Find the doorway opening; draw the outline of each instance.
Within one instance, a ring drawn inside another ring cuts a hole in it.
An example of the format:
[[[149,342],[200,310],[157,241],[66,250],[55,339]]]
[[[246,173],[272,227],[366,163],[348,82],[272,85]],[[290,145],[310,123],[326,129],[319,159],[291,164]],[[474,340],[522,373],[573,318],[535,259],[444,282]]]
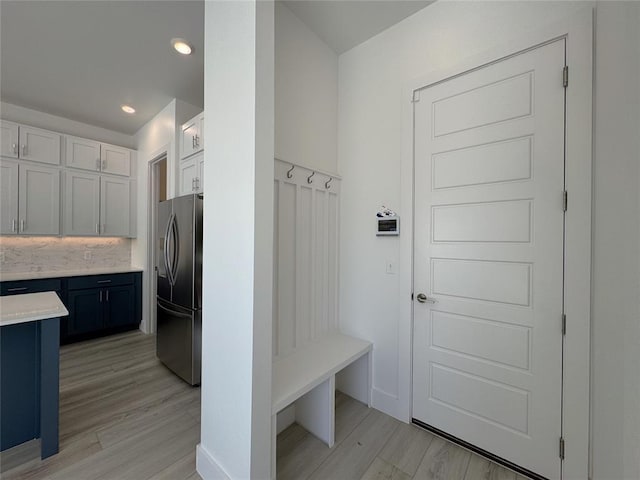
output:
[[[157,235],[157,219],[158,203],[167,199],[167,156],[165,152],[149,163],[149,207],[148,249],[147,247],[149,271],[151,272],[149,286],[149,333],[156,333],[157,304],[156,306],[157,284],[156,279],[159,255],[160,253]]]

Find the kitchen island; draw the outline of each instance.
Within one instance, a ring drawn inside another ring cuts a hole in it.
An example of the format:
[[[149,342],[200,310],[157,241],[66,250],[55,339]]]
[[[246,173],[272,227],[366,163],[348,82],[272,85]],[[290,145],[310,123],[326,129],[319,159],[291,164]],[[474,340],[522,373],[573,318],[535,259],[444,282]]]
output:
[[[58,427],[59,385],[59,348],[60,318],[69,315],[67,310],[54,291],[28,294],[0,297],[0,451],[4,451],[28,441],[40,438],[41,458],[46,458],[57,453],[59,440]]]

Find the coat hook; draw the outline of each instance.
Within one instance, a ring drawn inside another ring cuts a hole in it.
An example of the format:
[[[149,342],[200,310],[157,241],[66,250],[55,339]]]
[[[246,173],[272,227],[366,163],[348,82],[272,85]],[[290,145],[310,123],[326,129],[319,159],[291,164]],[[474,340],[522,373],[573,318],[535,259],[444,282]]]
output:
[[[292,178],[292,173],[295,168],[295,167],[293,164],[290,169],[287,172],[287,178]]]
[[[308,184],[310,184],[314,181],[312,181],[312,178],[315,174],[315,170],[307,179]]]
[[[333,179],[331,176],[325,184],[325,188],[328,189],[330,189],[331,188],[330,183],[331,183]]]

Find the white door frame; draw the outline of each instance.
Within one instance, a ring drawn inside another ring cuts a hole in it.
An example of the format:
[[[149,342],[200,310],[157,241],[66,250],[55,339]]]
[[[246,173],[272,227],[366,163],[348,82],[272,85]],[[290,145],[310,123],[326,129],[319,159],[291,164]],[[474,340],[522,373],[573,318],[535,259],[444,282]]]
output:
[[[147,243],[146,247],[147,259],[148,285],[148,295],[146,300],[148,303],[148,312],[147,329],[145,333],[152,334],[156,333],[156,279],[156,273],[154,268],[155,262],[156,228],[154,220],[154,203],[156,199],[155,180],[154,168],[157,163],[163,160],[167,161],[167,194],[169,197],[169,187],[170,181],[169,177],[170,165],[169,160],[170,144],[154,152],[147,164],[148,174],[147,197]]]
[[[523,35],[509,44],[473,57],[451,69],[436,71],[411,81],[403,89],[402,104],[403,108],[401,178],[401,208],[405,232],[400,238],[400,290],[402,297],[399,327],[400,356],[399,361],[399,396],[405,420],[410,421],[412,416],[411,400],[413,303],[410,296],[413,290],[413,208],[414,191],[413,120],[413,92],[559,38],[567,38],[566,59],[569,69],[569,84],[566,94],[566,109],[565,174],[569,205],[565,219],[565,242],[571,248],[565,248],[565,312],[567,316],[567,333],[564,339],[564,354],[562,431],[565,442],[565,457],[562,469],[564,479],[589,478],[590,440],[590,299],[591,293],[592,145],[593,9],[588,7],[578,13],[539,31]]]

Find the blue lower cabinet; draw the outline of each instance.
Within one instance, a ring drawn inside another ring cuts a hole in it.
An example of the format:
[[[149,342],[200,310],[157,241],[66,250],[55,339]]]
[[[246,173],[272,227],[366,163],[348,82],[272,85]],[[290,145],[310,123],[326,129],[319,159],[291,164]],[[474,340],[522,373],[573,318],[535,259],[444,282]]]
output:
[[[0,426],[0,452],[37,438],[41,438],[41,458],[46,458],[58,452],[59,424],[58,417],[59,401],[59,318],[55,318],[0,327]]]
[[[64,344],[119,332],[138,328],[142,317],[142,272],[130,272],[118,274],[91,275],[63,278],[14,281],[0,283],[0,295],[10,295],[51,291],[56,291],[69,311],[69,316],[60,320],[60,341]]]

